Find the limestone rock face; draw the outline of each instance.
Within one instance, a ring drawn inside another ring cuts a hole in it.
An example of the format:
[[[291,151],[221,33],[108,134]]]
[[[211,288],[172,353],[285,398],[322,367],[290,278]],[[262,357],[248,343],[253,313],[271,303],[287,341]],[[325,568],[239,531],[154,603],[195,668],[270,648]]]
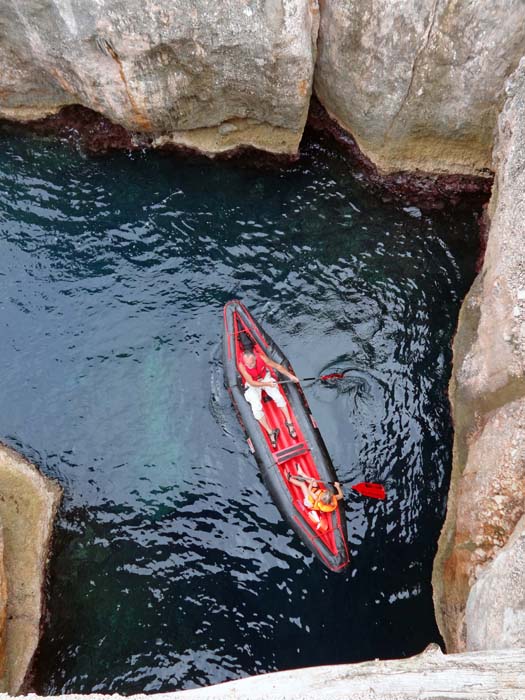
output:
[[[277,153],[296,152],[308,111],[315,57],[319,16],[317,0],[203,0],[159,2],[155,0],[4,0],[0,20],[0,117],[21,121],[33,120],[55,113],[65,105],[80,104],[98,112],[131,131],[149,135],[161,143],[169,141],[213,153],[246,144]]]
[[[352,134],[363,152],[384,172],[415,170],[483,175],[490,166],[494,126],[504,100],[503,89],[506,78],[515,70],[522,55],[525,41],[525,5],[519,0],[456,2],[449,0],[354,0],[320,0],[321,16],[314,87],[316,94],[330,115]]]
[[[491,224],[483,268],[462,307],[454,348],[454,365],[450,391],[455,427],[453,466],[446,520],[441,535],[434,567],[433,584],[437,620],[449,652],[462,651],[472,643],[474,649],[504,647],[516,636],[506,628],[506,601],[513,599],[513,615],[525,616],[524,590],[515,584],[525,579],[525,559],[517,555],[523,545],[516,529],[525,512],[525,62],[523,60],[507,85],[507,101],[499,119],[497,141],[494,157],[496,176],[494,191],[489,205]],[[486,594],[486,584],[481,583],[482,572],[491,583],[491,612],[476,603]],[[512,581],[506,574],[504,562],[509,560],[509,550],[515,552]],[[470,613],[464,618],[468,599]],[[494,564],[484,571],[494,558]]]
[[[488,567],[484,569],[471,591],[468,600],[466,613],[467,645],[472,650],[499,648],[525,647],[525,516],[520,519],[513,534],[505,546]]]
[[[3,525],[4,545],[4,564],[8,590],[4,686],[12,695],[20,690],[39,640],[42,609],[42,592],[53,521],[60,498],[60,488],[53,482],[43,477],[37,469],[14,451],[0,444],[0,518]]]
[[[5,669],[6,671],[5,654],[6,620],[7,614],[7,586],[4,565],[4,556],[3,533],[0,522],[0,693],[5,692],[7,688]]]

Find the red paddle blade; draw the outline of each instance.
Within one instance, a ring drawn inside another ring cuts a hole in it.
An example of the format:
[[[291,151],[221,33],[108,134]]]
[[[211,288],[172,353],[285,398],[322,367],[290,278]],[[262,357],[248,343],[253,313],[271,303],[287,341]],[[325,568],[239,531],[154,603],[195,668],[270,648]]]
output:
[[[366,496],[380,500],[384,500],[386,497],[386,493],[384,488],[381,484],[366,482],[362,482],[352,486],[351,488],[356,491],[362,495]]]
[[[321,381],[325,381],[333,379],[340,379],[344,378],[344,374],[339,372],[335,372],[335,373],[328,374],[320,376],[319,378]]]

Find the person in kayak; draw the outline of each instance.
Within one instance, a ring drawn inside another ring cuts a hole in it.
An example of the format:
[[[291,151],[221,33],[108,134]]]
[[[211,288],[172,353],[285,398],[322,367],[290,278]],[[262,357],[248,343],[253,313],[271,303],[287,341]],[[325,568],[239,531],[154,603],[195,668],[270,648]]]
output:
[[[298,463],[296,467],[298,474],[294,475],[287,473],[288,480],[300,488],[304,497],[304,505],[311,510],[327,513],[333,512],[337,508],[339,500],[343,498],[342,490],[339,482],[334,482],[336,493],[330,488],[321,488],[317,480],[306,475]]]
[[[275,362],[262,352],[255,353],[253,349],[245,349],[242,354],[239,369],[242,376],[245,381],[245,398],[250,403],[254,417],[263,427],[267,432],[273,449],[277,449],[277,440],[280,432],[279,428],[271,429],[265,417],[262,404],[262,393],[263,389],[275,402],[283,414],[288,431],[293,440],[297,437],[287,404],[278,387],[277,383],[270,371],[270,367],[283,374],[294,382],[300,382],[297,377],[280,364]]]

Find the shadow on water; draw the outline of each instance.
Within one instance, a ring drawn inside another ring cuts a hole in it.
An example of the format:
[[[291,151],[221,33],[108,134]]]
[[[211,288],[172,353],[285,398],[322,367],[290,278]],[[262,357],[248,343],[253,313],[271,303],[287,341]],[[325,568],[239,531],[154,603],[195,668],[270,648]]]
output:
[[[160,691],[187,688],[277,669],[410,655],[438,638],[431,602],[430,575],[436,540],[444,514],[451,434],[446,393],[450,361],[450,342],[461,300],[473,278],[476,246],[474,214],[455,210],[428,217],[416,209],[383,205],[364,191],[349,171],[343,156],[321,140],[307,144],[300,162],[286,170],[258,171],[225,163],[187,162],[155,156],[118,155],[95,161],[45,141],[4,137],[0,165],[0,272],[4,293],[0,302],[0,359],[3,381],[1,415],[4,437],[65,487],[50,570],[49,613],[36,668],[36,687],[40,693]],[[263,486],[223,388],[220,361],[223,304],[232,297],[242,298],[287,354],[299,376],[316,376],[334,368],[351,368],[343,380],[308,387],[308,399],[342,482],[384,481],[389,497],[384,503],[349,494],[347,513],[353,565],[340,576],[326,571],[287,529]]]

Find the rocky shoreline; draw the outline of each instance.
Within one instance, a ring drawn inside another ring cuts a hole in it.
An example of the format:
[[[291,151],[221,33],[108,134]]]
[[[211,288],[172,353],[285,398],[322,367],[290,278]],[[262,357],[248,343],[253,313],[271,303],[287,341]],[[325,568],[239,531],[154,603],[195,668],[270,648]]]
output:
[[[18,693],[23,687],[40,638],[46,565],[50,549],[54,520],[61,497],[61,489],[55,482],[42,476],[37,468],[13,450],[0,443],[0,524],[3,537],[0,543],[0,592],[0,636],[2,655],[0,659],[0,692]]]

